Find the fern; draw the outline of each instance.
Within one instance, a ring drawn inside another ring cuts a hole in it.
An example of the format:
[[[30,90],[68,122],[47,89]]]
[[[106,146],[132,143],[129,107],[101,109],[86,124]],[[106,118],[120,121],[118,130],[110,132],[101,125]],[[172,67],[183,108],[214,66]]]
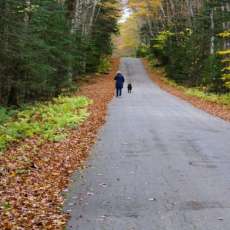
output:
[[[77,126],[85,120],[89,115],[87,109],[88,105],[92,103],[88,98],[84,97],[67,97],[61,96],[48,103],[44,104],[38,103],[37,105],[25,107],[22,111],[18,112],[16,118],[12,118],[8,120],[5,124],[1,126],[0,135],[0,151],[3,151],[10,143],[14,141],[18,141],[25,138],[34,136],[35,135],[39,135],[42,139],[54,141],[60,141],[66,138],[67,134],[66,128],[73,128]]]

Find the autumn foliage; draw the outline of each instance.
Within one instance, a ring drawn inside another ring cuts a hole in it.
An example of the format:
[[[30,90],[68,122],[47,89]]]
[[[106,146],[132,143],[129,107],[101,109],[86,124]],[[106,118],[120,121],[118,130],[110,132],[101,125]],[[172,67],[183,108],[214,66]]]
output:
[[[119,64],[119,60],[113,60],[113,71],[107,75],[97,76],[91,77],[87,83],[83,83],[80,91],[76,96],[84,96],[94,100],[89,108],[90,116],[84,123],[77,128],[70,130],[66,139],[60,142],[54,142],[48,141],[44,142],[40,142],[38,138],[30,138],[14,146],[0,156],[0,229],[6,230],[21,229],[31,230],[32,229],[50,230],[63,229],[69,216],[62,211],[63,199],[63,192],[69,183],[70,175],[77,169],[84,166],[84,162],[88,156],[92,144],[94,144],[98,128],[103,124],[105,120],[107,104],[113,96],[113,90],[114,84],[112,78]]]

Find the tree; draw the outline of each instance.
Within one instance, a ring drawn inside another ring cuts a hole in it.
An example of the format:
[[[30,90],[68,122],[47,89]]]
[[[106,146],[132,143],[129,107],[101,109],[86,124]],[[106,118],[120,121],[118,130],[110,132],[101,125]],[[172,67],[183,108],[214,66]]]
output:
[[[230,27],[229,8],[229,1],[225,0],[172,0],[150,1],[130,0],[129,5],[133,11],[135,16],[141,25],[139,31],[140,39],[140,43],[149,47],[150,58],[158,59],[158,63],[164,65],[168,76],[179,83],[188,85],[189,86],[204,87],[208,90],[219,92],[226,92],[227,90],[229,76],[228,67],[228,48],[229,40],[227,35],[221,39],[221,35],[228,33]],[[220,56],[225,56],[223,63],[225,63],[223,68]]]
[[[21,103],[48,97],[56,96],[65,88],[71,87],[73,81],[76,76],[92,71],[97,71],[102,56],[110,54],[112,46],[111,41],[111,34],[117,32],[117,20],[119,16],[119,5],[116,0],[60,0],[56,1],[50,0],[1,0],[0,5],[0,90],[0,103],[6,105],[18,105]]]

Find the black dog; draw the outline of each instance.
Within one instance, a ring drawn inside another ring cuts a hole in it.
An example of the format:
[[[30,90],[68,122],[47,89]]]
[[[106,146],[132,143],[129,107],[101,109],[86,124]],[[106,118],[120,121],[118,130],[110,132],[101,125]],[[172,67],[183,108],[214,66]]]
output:
[[[133,84],[129,83],[127,89],[128,87],[128,93],[130,93],[131,95],[132,89],[132,85]]]

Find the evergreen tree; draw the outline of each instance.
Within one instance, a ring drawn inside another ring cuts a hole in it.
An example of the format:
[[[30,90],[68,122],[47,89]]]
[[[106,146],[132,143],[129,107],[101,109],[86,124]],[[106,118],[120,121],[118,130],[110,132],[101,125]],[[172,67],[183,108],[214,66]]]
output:
[[[130,7],[132,7],[134,14],[139,20],[141,27],[140,31],[141,41],[145,46],[149,46],[150,58],[158,59],[158,63],[165,66],[168,77],[181,84],[184,84],[188,86],[203,87],[207,90],[222,93],[227,92],[229,87],[229,68],[228,64],[229,48],[229,39],[228,34],[230,30],[230,4],[228,0],[193,0],[189,1],[175,0],[148,1],[130,0]],[[140,14],[141,10],[145,13]],[[142,43],[139,47],[143,47]]]
[[[111,54],[112,45],[111,42],[111,34],[117,32],[118,7],[117,0],[104,0],[100,2],[96,1],[91,2],[92,7],[82,4],[86,8],[76,9],[70,7],[74,0],[67,2],[63,1],[43,0],[0,0],[0,90],[0,103],[6,105],[18,105],[23,102],[56,96],[65,88],[71,87],[74,78],[79,75],[97,71],[102,56]],[[75,12],[70,11],[79,10],[81,18],[78,20]]]

